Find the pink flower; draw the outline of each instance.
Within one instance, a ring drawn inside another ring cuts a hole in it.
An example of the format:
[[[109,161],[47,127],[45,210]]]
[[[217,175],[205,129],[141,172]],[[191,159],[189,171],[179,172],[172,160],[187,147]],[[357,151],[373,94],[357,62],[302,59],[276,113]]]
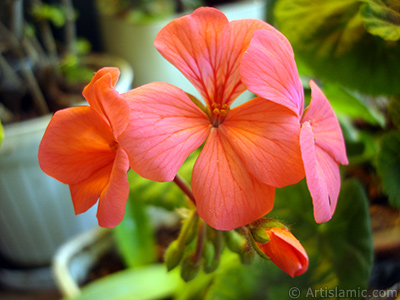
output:
[[[280,228],[272,228],[268,229],[265,229],[270,239],[266,244],[256,243],[259,248],[275,264],[281,269],[292,277],[300,275],[307,271],[309,263],[307,254],[306,252],[300,243],[293,235],[290,231]]]
[[[212,8],[200,8],[190,15],[184,16],[173,21],[160,31],[155,41],[155,45],[162,55],[186,76],[198,90],[206,104],[206,108],[196,105],[187,94],[175,87],[166,83],[154,83],[138,88],[130,98],[131,110],[130,124],[118,140],[128,153],[131,168],[147,179],[159,181],[168,181],[173,180],[178,170],[189,154],[206,142],[194,166],[191,183],[199,214],[208,224],[217,229],[228,230],[245,225],[263,216],[272,209],[274,200],[274,188],[296,183],[304,177],[304,168],[302,164],[299,142],[299,128],[298,115],[284,106],[259,98],[255,98],[236,108],[230,108],[231,104],[246,89],[240,79],[239,68],[241,56],[248,46],[255,30],[262,29],[269,31],[276,31],[273,27],[260,20],[242,20],[229,22],[222,12]]]
[[[300,139],[301,155],[304,165],[307,183],[313,200],[315,221],[319,223],[328,221],[334,213],[340,188],[340,180],[339,163],[344,165],[348,163],[344,141],[341,129],[337,119],[328,101],[320,89],[314,82],[310,80],[310,85],[312,92],[311,103],[303,114],[304,100],[303,88],[297,70],[291,45],[285,37],[277,31],[260,30],[255,32],[254,37],[242,59],[240,73],[243,82],[248,89],[260,97],[285,106],[298,115],[301,126]]]
[[[122,221],[124,214],[126,201],[128,197],[129,189],[126,173],[129,168],[128,156],[124,150],[119,146],[118,137],[125,129],[129,120],[129,105],[114,88],[116,82],[119,76],[119,71],[115,68],[103,68],[96,73],[90,83],[84,88],[83,95],[91,106],[80,106],[57,111],[49,123],[39,148],[39,163],[44,172],[62,182],[69,185],[76,215],[84,212],[94,205],[99,200],[97,216],[99,221],[99,225],[105,227],[113,227]]]

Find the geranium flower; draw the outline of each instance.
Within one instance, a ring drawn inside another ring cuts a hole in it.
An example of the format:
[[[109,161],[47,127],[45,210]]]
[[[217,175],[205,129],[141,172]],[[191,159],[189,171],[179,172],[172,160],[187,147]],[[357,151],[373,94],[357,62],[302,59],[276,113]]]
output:
[[[222,230],[228,230],[245,225],[263,216],[273,208],[274,188],[296,183],[304,177],[299,144],[299,126],[297,115],[284,106],[257,97],[236,108],[231,108],[231,104],[246,89],[240,80],[239,67],[242,54],[246,50],[255,31],[259,29],[275,31],[273,27],[260,20],[241,20],[229,22],[223,13],[214,8],[201,8],[189,15],[181,17],[173,21],[160,31],[155,40],[155,46],[165,58],[181,71],[200,93],[206,105],[196,105],[192,99],[180,89],[165,83],[154,83],[136,89],[135,94],[130,102],[132,107],[130,124],[119,140],[128,153],[131,168],[147,179],[159,181],[168,181],[173,180],[179,168],[189,154],[205,142],[204,146],[194,166],[191,183],[199,215],[212,227]]]
[[[256,242],[257,246],[275,264],[281,269],[292,277],[300,275],[307,271],[309,263],[307,254],[303,247],[290,231],[282,228],[270,228],[265,230],[270,239],[268,242],[263,244]]]
[[[293,50],[289,42],[282,34],[277,31],[260,30],[255,32],[253,40],[242,58],[241,71],[241,77],[243,82],[248,89],[260,97],[285,106],[298,115],[301,125],[300,142],[302,158],[304,165],[307,182],[313,201],[315,219],[317,223],[328,221],[334,213],[340,189],[340,180],[339,163],[344,165],[348,163],[344,141],[341,129],[337,119],[328,101],[320,89],[314,82],[310,80],[310,85],[312,92],[310,105],[303,114],[304,100],[304,94],[294,58]]]
[[[84,212],[94,205],[99,200],[97,216],[100,226],[107,227],[115,227],[123,218],[126,201],[128,197],[129,189],[126,173],[129,168],[127,153],[119,146],[118,137],[125,129],[129,120],[129,105],[114,88],[116,82],[119,76],[119,70],[115,68],[103,68],[96,73],[91,81],[84,89],[83,95],[90,105],[69,108],[55,112],[46,130],[39,148],[39,164],[44,172],[62,182],[69,185],[76,215]]]

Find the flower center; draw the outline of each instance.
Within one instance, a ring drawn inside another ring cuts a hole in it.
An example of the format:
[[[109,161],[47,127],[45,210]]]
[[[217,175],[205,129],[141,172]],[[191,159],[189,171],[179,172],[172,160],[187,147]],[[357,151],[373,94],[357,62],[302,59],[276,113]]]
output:
[[[118,146],[118,142],[115,140],[113,140],[113,141],[109,143],[109,146],[112,152],[115,152],[117,150]]]
[[[227,113],[229,109],[228,105],[226,104],[221,105],[214,102],[213,102],[211,106],[211,117],[210,119],[213,126],[214,127],[218,127],[224,120]]]

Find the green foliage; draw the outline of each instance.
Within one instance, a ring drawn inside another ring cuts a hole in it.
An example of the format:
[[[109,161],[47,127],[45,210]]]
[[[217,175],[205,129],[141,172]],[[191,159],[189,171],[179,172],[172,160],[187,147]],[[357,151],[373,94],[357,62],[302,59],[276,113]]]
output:
[[[251,265],[242,265],[238,255],[227,250],[223,252],[220,266],[214,273],[208,274],[200,273],[195,279],[183,286],[182,290],[178,290],[176,300],[218,299],[222,300],[245,299],[251,300],[270,299],[289,299],[294,287],[300,291],[299,299],[313,298],[318,299],[325,299],[324,294],[330,290],[353,291],[358,291],[366,289],[373,260],[372,236],[368,208],[368,202],[363,188],[357,180],[346,180],[343,185],[335,214],[329,222],[322,224],[315,223],[312,211],[312,202],[304,180],[298,184],[277,190],[275,209],[268,216],[282,221],[289,226],[291,230],[304,246],[309,256],[310,263],[309,270],[301,276],[291,278],[271,262],[263,260],[257,256]],[[359,299],[355,293],[347,293],[350,299]]]
[[[112,230],[116,244],[125,264],[128,268],[132,268],[148,264],[153,263],[157,260],[155,233],[147,210],[147,206],[139,201],[136,202],[135,195],[131,193],[127,203],[124,220]]]
[[[121,17],[128,22],[132,24],[143,24],[150,23],[158,19],[161,19],[171,15],[176,11],[176,2],[172,0],[118,0],[114,1],[106,0],[97,0],[96,3],[98,10],[102,13],[108,15],[113,15]]]
[[[176,208],[186,206],[186,197],[180,189],[176,185],[174,182],[165,182],[161,183],[152,181],[141,177],[137,174],[133,172],[128,172],[128,178],[130,183],[131,193],[135,195],[135,199],[149,205],[159,206],[168,210],[173,210]],[[198,151],[194,151],[187,159],[180,169],[179,174],[190,183],[192,169],[199,153]]]
[[[76,49],[75,54],[69,53],[63,57],[60,64],[60,68],[63,75],[68,84],[89,83],[93,76],[96,71],[93,67],[85,66],[81,61],[81,56],[88,54],[91,50],[91,45],[87,40],[83,39],[77,39],[74,48]]]
[[[278,190],[276,198],[276,206],[272,214],[285,219],[286,224],[292,224],[292,231],[304,246],[309,256],[310,262],[309,270],[303,275],[290,280],[282,271],[276,272],[265,272],[265,281],[269,281],[271,287],[269,295],[270,299],[287,298],[282,296],[288,293],[290,287],[296,287],[301,291],[299,299],[305,299],[308,291],[308,296],[312,295],[317,298],[315,292],[320,289],[332,289],[349,290],[366,289],[373,261],[372,237],[368,207],[368,200],[361,184],[355,180],[346,180],[342,187],[335,214],[329,222],[322,224],[316,224],[312,215],[312,202],[307,192],[307,188],[304,181],[299,184]]]
[[[155,264],[143,268],[133,269],[129,269],[115,273],[89,284],[82,289],[82,294],[70,300],[151,300],[164,299],[173,295],[173,294],[182,283],[177,272],[167,272],[164,265],[159,265]]]
[[[386,40],[392,41],[396,41],[400,39],[400,5],[398,1],[394,0],[363,0],[367,3],[361,7],[361,15],[364,22],[367,31],[374,35],[376,35]]]
[[[45,4],[40,4],[42,5],[34,5],[31,12],[32,16],[38,20],[39,21],[45,20],[49,21],[57,27],[61,27],[64,26],[65,22],[65,16],[64,12],[62,8],[58,6]]]
[[[114,228],[113,232],[119,252],[122,256],[127,267],[135,267],[147,264],[152,263],[156,260],[156,246],[154,229],[152,225],[148,212],[148,205],[158,206],[170,210],[186,206],[186,197],[180,189],[172,182],[161,183],[148,180],[141,177],[131,170],[128,173],[128,179],[130,183],[130,195],[127,204],[124,219],[119,225]],[[180,172],[186,178],[190,179],[193,166],[198,153],[193,153],[182,166]]]
[[[333,269],[337,276],[340,288],[347,289],[366,288],[373,262],[372,234],[369,216],[368,199],[362,185],[355,178],[344,182],[336,211],[331,221],[327,223],[320,229],[322,246],[326,254],[326,258],[332,265]]]
[[[357,90],[365,94],[378,95],[383,94],[388,95],[400,93],[400,86],[397,81],[400,76],[400,47],[398,41],[387,40],[371,33],[365,29],[365,7],[366,3],[356,0],[328,0],[324,1],[304,0],[277,0],[274,10],[274,20],[278,28],[291,42],[295,52],[313,71],[315,76],[330,81],[341,84],[348,88]],[[382,23],[383,18],[389,18],[388,14],[378,16],[374,9],[374,14],[369,15],[369,24],[374,17],[377,23]],[[386,1],[386,5],[392,5],[395,1]]]
[[[378,125],[382,127],[385,125],[385,116],[381,112],[369,105],[360,97],[356,94],[352,92],[347,90],[341,86],[333,84],[324,84],[323,91],[329,100],[331,105],[338,117],[344,116],[355,120],[359,119],[364,121],[372,125]]]
[[[385,193],[389,196],[389,200],[392,205],[400,209],[400,171],[399,173],[400,165],[400,131],[392,131],[384,136],[381,141],[380,148],[377,158],[377,170],[382,180],[382,186]]]

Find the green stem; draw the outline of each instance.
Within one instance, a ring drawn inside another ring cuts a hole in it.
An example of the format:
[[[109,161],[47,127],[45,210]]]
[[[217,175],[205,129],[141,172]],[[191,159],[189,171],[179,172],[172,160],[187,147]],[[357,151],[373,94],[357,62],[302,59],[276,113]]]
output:
[[[203,248],[206,237],[206,225],[204,221],[202,220],[199,221],[201,222],[199,226],[198,237],[195,251],[194,256],[192,261],[196,264],[199,263],[202,257],[203,252]]]

